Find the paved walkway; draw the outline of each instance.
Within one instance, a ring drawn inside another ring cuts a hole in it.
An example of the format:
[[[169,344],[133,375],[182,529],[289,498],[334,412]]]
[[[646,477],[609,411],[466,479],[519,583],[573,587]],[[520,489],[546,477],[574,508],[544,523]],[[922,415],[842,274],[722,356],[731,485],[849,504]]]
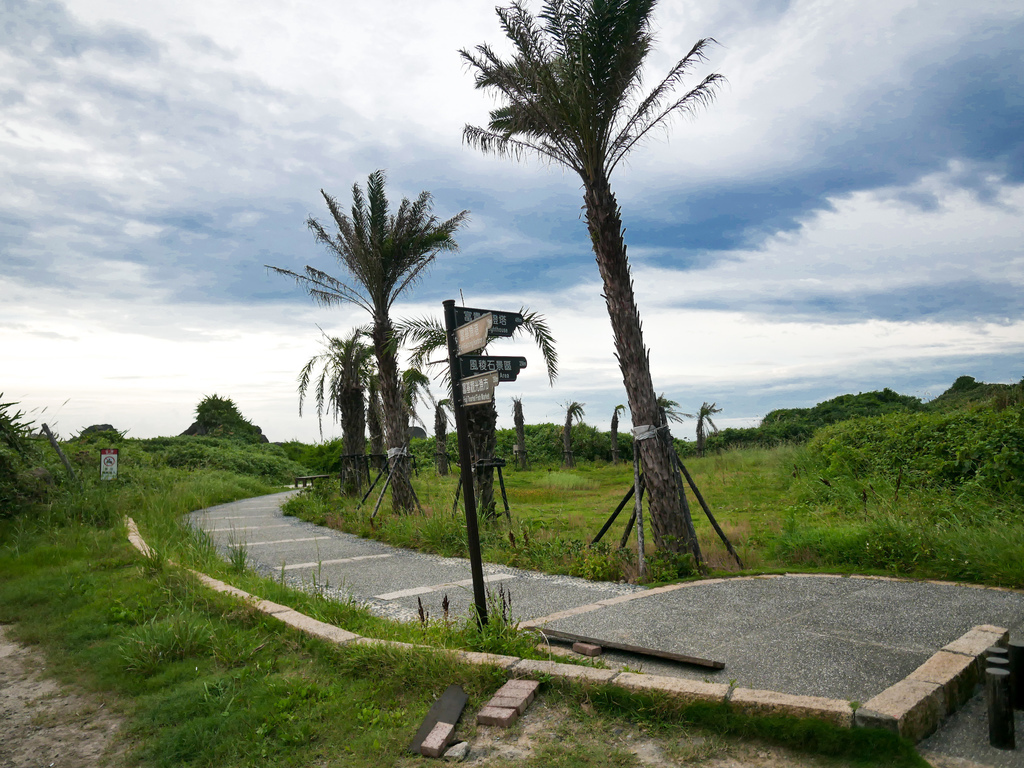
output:
[[[782,692],[863,702],[907,676],[935,652],[977,625],[988,624],[1009,628],[1012,639],[1024,638],[1024,593],[959,585],[874,578],[795,575],[711,580],[653,590],[627,585],[547,575],[501,566],[483,566],[492,593],[501,588],[511,597],[512,613],[520,621],[597,638],[723,661],[726,667],[719,671],[609,652],[603,658],[649,672]],[[321,589],[336,597],[360,600],[377,614],[401,620],[416,619],[419,599],[432,616],[442,615],[441,602],[447,595],[453,615],[466,615],[473,603],[469,561],[407,551],[282,516],[279,508],[290,492],[227,504],[193,513],[192,523],[207,530],[224,553],[233,545],[245,544],[251,564],[259,571],[305,589]],[[1018,717],[1021,751],[1001,752],[988,747],[983,702],[979,714],[976,700],[961,716],[952,718],[919,748],[985,765],[1024,767],[1024,718]]]

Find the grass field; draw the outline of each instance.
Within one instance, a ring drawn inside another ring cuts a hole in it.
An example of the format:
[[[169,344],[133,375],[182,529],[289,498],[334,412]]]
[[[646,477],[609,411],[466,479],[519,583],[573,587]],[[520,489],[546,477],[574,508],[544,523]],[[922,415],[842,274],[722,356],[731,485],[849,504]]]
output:
[[[82,488],[71,482],[56,490],[48,501],[0,520],[0,619],[8,635],[46,654],[48,675],[97,697],[124,722],[118,766],[297,766],[302,765],[409,766],[423,762],[404,750],[430,705],[451,682],[461,684],[470,695],[470,713],[483,704],[505,678],[499,671],[465,666],[432,652],[367,646],[337,647],[300,635],[236,601],[208,591],[177,564],[194,567],[264,597],[367,636],[524,655],[535,652],[530,639],[493,620],[484,634],[472,623],[400,624],[377,618],[357,606],[299,592],[249,571],[243,555],[223,561],[207,538],[182,525],[182,516],[196,509],[277,489],[265,480],[220,469],[160,467],[135,455],[126,441],[123,473],[117,482],[104,484],[85,472]],[[664,754],[682,762],[783,748],[787,766],[919,766],[924,764],[908,744],[883,731],[846,731],[810,721],[739,717],[724,707],[692,707],[608,689],[546,683],[541,703],[546,731],[537,736],[534,752],[520,759],[495,757],[492,766],[639,766],[629,739],[651,741]],[[572,563],[586,548],[562,547],[559,536],[574,525],[588,526],[602,516],[570,494],[589,494],[591,507],[619,494],[625,469],[585,468],[575,473],[533,472],[511,477],[520,549],[528,553],[549,551]],[[437,517],[406,518],[409,532],[432,525],[458,549],[461,528],[449,512],[454,480],[431,482],[421,474],[422,493]],[[144,559],[127,544],[123,518],[133,516],[156,555]],[[79,470],[89,469],[96,457],[84,449],[70,453]],[[473,739],[480,735],[470,720],[460,727],[459,737]],[[508,527],[489,526],[488,539],[507,540]],[[595,575],[603,567],[601,558],[592,558]],[[529,507],[536,519],[519,518]]]
[[[687,466],[711,510],[743,561],[745,571],[815,571],[871,573],[959,580],[1024,588],[1024,505],[1019,498],[970,485],[942,485],[882,474],[854,477],[824,466],[811,447],[784,446],[772,449],[749,448],[687,460]],[[482,525],[481,538],[485,560],[590,578],[636,581],[635,534],[625,549],[618,548],[632,505],[631,501],[598,546],[588,545],[632,484],[632,466],[595,463],[573,469],[506,470],[504,476],[511,509],[511,522],[502,515]],[[425,514],[392,516],[385,503],[375,519],[370,519],[373,497],[359,509],[356,499],[339,497],[335,484],[301,496],[288,504],[285,511],[303,518],[398,545],[446,555],[466,555],[462,508],[453,513],[456,476],[440,477],[426,469],[413,478]],[[696,530],[709,572],[740,572],[691,494],[691,506]],[[647,553],[652,562],[647,581],[672,581],[699,573],[687,558],[670,558],[655,552],[648,534]]]

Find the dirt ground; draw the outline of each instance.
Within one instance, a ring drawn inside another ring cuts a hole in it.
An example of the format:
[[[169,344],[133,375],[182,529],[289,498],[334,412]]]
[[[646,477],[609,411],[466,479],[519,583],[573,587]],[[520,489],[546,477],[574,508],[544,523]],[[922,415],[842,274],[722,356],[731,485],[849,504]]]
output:
[[[101,699],[79,692],[71,691],[43,675],[45,663],[41,655],[29,648],[12,642],[0,624],[0,768],[98,768],[108,763],[120,723],[118,718],[106,709]]]
[[[672,728],[649,732],[632,724],[615,727],[608,733],[595,733],[587,729],[585,721],[567,717],[563,707],[550,705],[542,698],[532,705],[515,726],[509,729],[480,726],[470,738],[470,753],[464,765],[497,768],[519,765],[525,760],[543,753],[551,743],[570,742],[588,748],[597,756],[613,749],[633,754],[643,768],[666,768],[678,766],[709,768],[832,768],[840,764],[835,761],[778,747],[711,736],[688,735]]]

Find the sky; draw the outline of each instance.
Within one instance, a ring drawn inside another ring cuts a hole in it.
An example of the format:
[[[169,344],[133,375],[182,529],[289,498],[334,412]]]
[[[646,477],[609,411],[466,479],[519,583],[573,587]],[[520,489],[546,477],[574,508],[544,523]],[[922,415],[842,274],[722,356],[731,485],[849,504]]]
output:
[[[579,177],[556,166],[484,155],[461,141],[465,124],[485,125],[495,101],[475,85],[458,52],[486,42],[508,54],[492,3],[391,0],[377,2],[246,1],[0,0],[0,397],[67,437],[92,424],[109,423],[135,437],[179,434],[191,424],[196,404],[206,395],[230,396],[272,441],[320,439],[314,408],[299,413],[295,379],[303,365],[322,350],[323,334],[343,335],[369,318],[359,307],[319,308],[295,285],[263,265],[345,274],[305,226],[308,216],[329,220],[321,189],[350,205],[352,185],[383,168],[392,202],[429,190],[439,219],[469,210],[456,253],[441,254],[428,274],[394,307],[396,317],[440,316],[443,299],[512,312],[524,306],[544,315],[558,343],[560,376],[550,387],[538,351],[525,342],[495,342],[492,353],[526,355],[529,368],[496,391],[500,426],[511,426],[511,397],[522,397],[527,422],[562,421],[566,401],[585,402],[585,421],[606,430],[614,407],[626,400],[584,220]],[[654,15],[656,41],[644,79],[652,85],[702,37],[717,41],[688,84],[713,71],[727,78],[712,105],[694,116],[677,118],[632,153],[613,175],[656,388],[689,412],[716,402],[719,427],[752,425],[774,408],[808,406],[841,394],[889,388],[928,400],[965,374],[987,382],[1017,382],[1024,374],[1024,9],[1019,0],[705,1],[662,0]],[[693,437],[690,421],[675,428],[676,436]],[[341,434],[336,424],[323,424],[324,437]]]

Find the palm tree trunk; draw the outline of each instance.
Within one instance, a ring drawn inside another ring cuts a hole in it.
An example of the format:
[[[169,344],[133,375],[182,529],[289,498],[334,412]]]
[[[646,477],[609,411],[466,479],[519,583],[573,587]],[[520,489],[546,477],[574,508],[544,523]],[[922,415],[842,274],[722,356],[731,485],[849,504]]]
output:
[[[343,476],[343,492],[347,494],[358,494],[362,484],[362,464],[360,460],[352,457],[364,455],[366,448],[365,430],[366,426],[366,414],[363,389],[358,386],[344,389],[340,398],[340,414],[343,433],[343,451],[345,455],[342,466]]]
[[[494,458],[496,450],[496,430],[497,412],[493,403],[486,405],[475,405],[465,409],[466,419],[472,450],[473,463],[482,459]],[[475,475],[478,516],[491,518],[496,516],[494,494],[494,468],[484,467]],[[463,467],[461,471],[470,471],[470,468]]]
[[[379,393],[375,387],[368,392],[367,407],[367,428],[369,433],[370,453],[373,457],[379,456],[384,452],[383,433],[380,422],[379,399]],[[370,464],[376,469],[380,469],[377,458],[372,458]]]
[[[606,177],[601,174],[587,181],[584,198],[588,228],[602,280],[618,360],[634,425],[661,425],[661,420],[650,369],[649,356],[643,342],[641,321],[635,300],[618,205]],[[676,552],[690,552],[699,563],[701,557],[697,539],[689,534],[692,525],[682,507],[680,496],[682,488],[669,445],[659,439],[646,439],[635,442],[646,480],[654,539],[656,547]]]
[[[403,400],[393,339],[393,331],[387,318],[376,320],[373,330],[373,339],[378,368],[380,392],[383,407],[385,440],[389,453],[395,452],[399,455],[389,458],[391,473],[392,503],[395,512],[410,513],[414,510],[414,498],[411,484],[410,461],[408,454],[408,441],[407,410]]]
[[[610,434],[611,438],[611,453],[613,466],[619,464],[618,434],[618,428],[619,422],[618,409],[613,414],[611,422],[611,430]]]
[[[524,470],[528,468],[528,461],[525,440],[525,425],[521,398],[514,399],[514,423],[516,435],[516,444],[517,464],[519,469]]]
[[[565,468],[573,468],[575,465],[571,443],[572,414],[571,410],[567,415],[562,434],[563,448],[563,464]]]
[[[435,455],[436,469],[439,476],[447,476],[449,473],[449,467],[447,451],[447,419],[442,405],[435,406]]]

